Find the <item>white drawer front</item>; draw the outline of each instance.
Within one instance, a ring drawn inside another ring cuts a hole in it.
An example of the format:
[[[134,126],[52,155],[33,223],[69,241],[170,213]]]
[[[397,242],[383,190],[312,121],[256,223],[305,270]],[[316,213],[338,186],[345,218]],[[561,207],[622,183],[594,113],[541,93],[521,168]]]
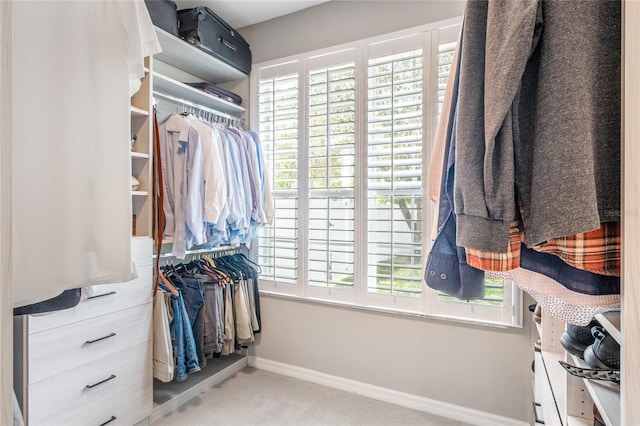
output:
[[[562,424],[560,420],[556,403],[548,377],[548,371],[545,365],[543,357],[540,352],[535,352],[535,374],[534,397],[534,403],[538,405],[534,407],[537,424],[558,425]]]
[[[29,426],[54,425],[76,426],[101,425],[113,416],[117,418],[108,425],[132,425],[150,415],[152,410],[152,371],[151,367],[152,347],[148,341],[122,351],[118,353],[74,369],[41,382],[29,386],[28,420]]]
[[[87,319],[147,303],[151,303],[153,290],[152,267],[137,267],[138,277],[134,280],[122,283],[112,284],[96,285],[82,289],[82,299],[76,307],[45,315],[29,317],[29,334],[35,333]]]
[[[66,371],[73,375],[74,368],[87,363],[111,355],[124,349],[152,339],[152,303],[146,304],[64,326],[29,335],[29,384],[34,383]]]
[[[148,237],[133,237],[131,245],[132,254],[132,258],[135,263],[136,267],[147,266],[152,266],[153,244],[153,240]]]

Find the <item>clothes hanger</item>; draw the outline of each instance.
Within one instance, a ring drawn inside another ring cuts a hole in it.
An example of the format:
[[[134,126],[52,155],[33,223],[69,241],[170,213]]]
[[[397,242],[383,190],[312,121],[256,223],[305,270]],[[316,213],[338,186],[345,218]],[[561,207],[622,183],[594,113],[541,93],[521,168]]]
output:
[[[245,262],[247,262],[254,266],[257,271],[258,274],[262,274],[262,269],[260,265],[254,262],[248,258],[246,256],[244,253],[237,253],[237,255],[243,258]]]
[[[221,284],[231,283],[232,279],[226,274],[222,271],[216,268],[210,263],[211,259],[210,258],[202,259],[201,267],[203,272],[208,275],[213,279]]]
[[[174,286],[165,276],[162,270],[158,270],[158,276],[162,282],[173,295],[177,297],[179,296],[179,292],[178,291]]]

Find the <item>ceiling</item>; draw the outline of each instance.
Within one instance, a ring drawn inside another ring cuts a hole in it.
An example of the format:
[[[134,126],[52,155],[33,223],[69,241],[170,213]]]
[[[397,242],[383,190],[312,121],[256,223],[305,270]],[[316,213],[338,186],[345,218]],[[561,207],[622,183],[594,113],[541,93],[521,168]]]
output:
[[[315,5],[327,2],[328,0],[216,0],[174,0],[179,10],[199,6],[206,6],[223,19],[234,28],[240,28],[298,11]]]

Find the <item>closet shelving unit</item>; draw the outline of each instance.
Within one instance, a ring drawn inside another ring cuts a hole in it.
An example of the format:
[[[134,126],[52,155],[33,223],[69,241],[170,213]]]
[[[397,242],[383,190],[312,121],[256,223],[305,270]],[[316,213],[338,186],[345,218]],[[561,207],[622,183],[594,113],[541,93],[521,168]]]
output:
[[[137,136],[131,147],[131,168],[132,174],[139,182],[139,187],[132,191],[132,233],[134,237],[141,237],[150,238],[152,234],[152,219],[151,215],[152,209],[151,191],[152,177],[152,114],[151,96],[152,84],[152,62],[149,58],[145,58],[145,75],[141,81],[141,89],[132,96],[130,109],[131,119],[131,136]]]
[[[543,309],[542,319],[539,324],[534,321],[536,334],[540,337],[541,350],[535,352],[534,395],[534,407],[536,424],[558,425],[567,426],[593,426],[593,413],[592,408],[595,403],[607,426],[619,425],[621,421],[620,398],[620,385],[609,382],[584,379],[569,375],[558,362],[564,361],[576,366],[589,368],[582,359],[567,353],[560,343],[560,337],[566,327],[565,323],[545,314]],[[615,321],[604,321],[600,322],[615,336],[619,331],[619,321],[616,329]],[[599,315],[595,319],[611,318],[611,314],[607,313],[603,316]]]
[[[245,108],[191,87],[183,83],[203,81],[218,84],[248,78],[246,74],[220,61],[156,26],[156,33],[162,47],[162,53],[153,56],[153,95],[158,102],[158,113],[165,113],[162,108],[170,105],[159,102],[168,100],[175,109],[167,112],[180,112],[181,105],[186,110],[190,106],[199,106],[203,110],[216,111],[220,117],[239,119],[246,112]],[[153,421],[176,409],[198,394],[231,376],[249,364],[246,350],[226,356],[209,359],[206,366],[199,372],[190,374],[185,381],[164,383],[154,379],[154,409],[148,421]],[[158,254],[161,258],[170,257],[167,253],[171,248],[171,239],[163,240],[162,253]],[[224,246],[208,251],[214,253],[229,250],[238,250],[238,246]],[[186,256],[203,254],[203,250],[189,250]]]

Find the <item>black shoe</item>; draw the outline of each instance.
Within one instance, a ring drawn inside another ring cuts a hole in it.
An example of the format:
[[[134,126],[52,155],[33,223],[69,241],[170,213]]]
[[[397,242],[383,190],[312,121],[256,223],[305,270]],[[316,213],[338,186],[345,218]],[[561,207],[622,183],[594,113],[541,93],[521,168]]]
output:
[[[595,338],[590,331],[595,326],[601,325],[594,319],[586,326],[579,326],[571,324],[567,324],[566,331],[560,336],[560,342],[566,351],[583,359],[583,354],[586,348],[595,342]]]
[[[602,327],[598,326],[594,326],[592,329],[592,334],[595,338],[595,342],[584,350],[584,361],[592,368],[616,370],[620,370],[620,346],[610,334]]]

